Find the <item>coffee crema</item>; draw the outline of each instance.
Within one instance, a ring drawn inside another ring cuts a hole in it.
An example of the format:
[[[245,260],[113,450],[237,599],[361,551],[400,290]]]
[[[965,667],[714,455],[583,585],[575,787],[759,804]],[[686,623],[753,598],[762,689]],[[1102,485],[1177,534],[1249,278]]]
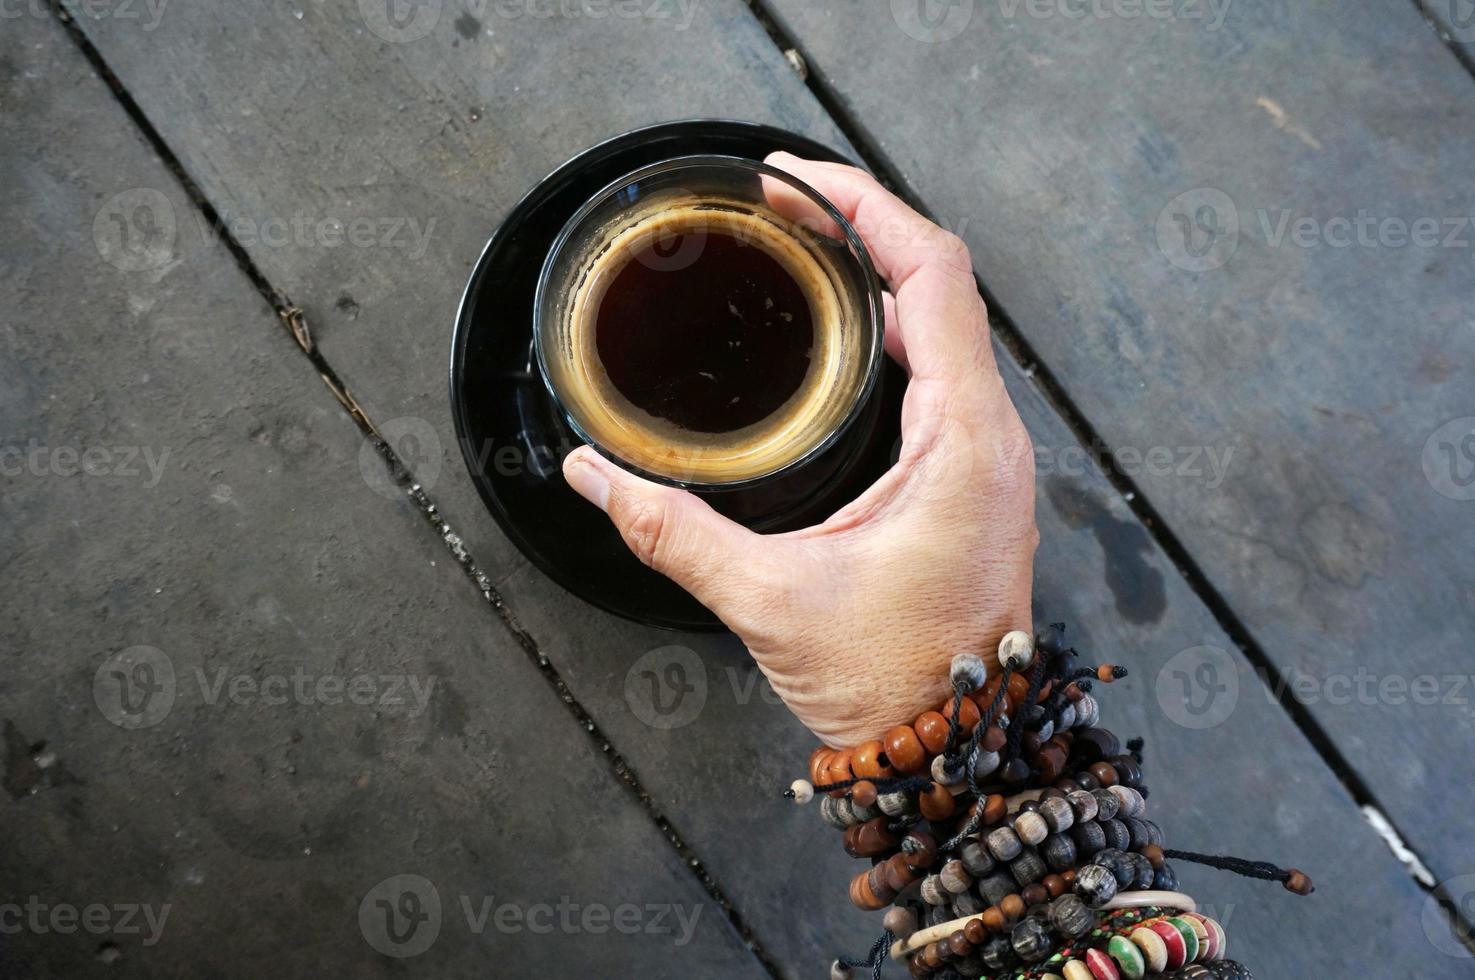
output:
[[[855,334],[860,312],[837,290],[832,243],[738,202],[666,200],[620,220],[596,236],[568,289],[557,358],[551,366],[562,401],[592,441],[644,470],[681,481],[704,483],[738,482],[771,473],[813,449],[844,418],[865,379]]]

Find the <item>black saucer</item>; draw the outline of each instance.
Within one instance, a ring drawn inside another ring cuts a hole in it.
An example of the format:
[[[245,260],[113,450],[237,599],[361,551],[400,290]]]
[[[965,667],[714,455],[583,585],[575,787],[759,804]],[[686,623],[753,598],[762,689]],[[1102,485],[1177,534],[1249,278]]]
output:
[[[449,390],[458,439],[475,486],[503,531],[536,566],[569,591],[602,609],[647,625],[691,631],[719,630],[722,624],[687,593],[632,557],[606,517],[569,490],[561,475],[561,458],[580,444],[546,390],[533,354],[532,313],[538,273],[553,241],[571,214],[606,184],[642,166],[685,155],[724,154],[759,160],[779,149],[812,159],[849,162],[822,143],[772,127],[733,121],[697,120],[662,124],[626,133],[580,153],[543,180],[516,205],[486,246],[463,295],[453,340]],[[714,507],[758,530],[779,531],[817,523],[857,496],[892,464],[899,442],[900,403],[906,379],[889,361],[868,405],[840,443],[799,473],[750,490],[704,494]]]

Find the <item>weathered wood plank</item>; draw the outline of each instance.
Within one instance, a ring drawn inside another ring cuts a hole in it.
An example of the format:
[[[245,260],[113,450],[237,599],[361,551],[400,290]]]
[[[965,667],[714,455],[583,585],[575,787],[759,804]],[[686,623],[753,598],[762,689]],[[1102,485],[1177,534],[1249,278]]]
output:
[[[187,222],[191,205],[71,41],[49,17],[8,19],[0,38],[0,168],[6,175],[0,248],[0,489],[0,724],[3,728],[0,975],[73,978],[110,970],[120,976],[401,976],[406,965],[438,976],[487,977],[516,962],[519,975],[576,976],[597,962],[611,975],[764,977],[763,969],[506,632],[489,628],[484,606],[409,505],[377,497],[362,482],[360,436],[224,250],[183,235],[166,245],[168,221]],[[441,909],[400,947],[388,942],[375,885],[394,875],[419,875],[436,887]],[[150,701],[119,653],[142,645],[158,689]],[[666,907],[673,932],[660,934],[646,905]],[[467,920],[463,895],[479,917],[485,898],[499,918]],[[109,667],[129,677],[126,703]]]
[[[630,124],[699,113],[750,116],[833,139],[833,130],[739,4],[705,5],[678,45],[661,24],[489,21],[504,57],[485,75],[477,49],[445,27],[419,43],[385,46],[354,32],[352,12],[310,10],[301,22],[247,8],[181,9],[149,39],[102,22],[85,26],[213,201],[254,223],[307,206],[314,216],[408,214],[441,220],[425,263],[408,263],[393,255],[334,256],[319,248],[249,246],[256,261],[316,317],[324,352],[375,416],[416,415],[430,420],[452,452],[441,372],[463,268],[495,223],[537,175],[581,147]],[[728,641],[661,634],[620,623],[575,603],[533,570],[494,558],[507,550],[464,480],[459,461],[446,456],[431,493],[483,563],[508,570],[498,586],[559,669],[788,974],[810,977],[838,945],[858,952],[871,937],[875,923],[845,909],[843,881],[854,868],[813,816],[780,803],[777,793],[801,764],[810,742],[781,708],[767,701],[747,659]],[[1165,819],[1183,844],[1265,854],[1267,813],[1280,846],[1326,878],[1317,915],[1291,917],[1281,898],[1254,886],[1184,872],[1207,903],[1234,907],[1231,925],[1263,937],[1253,961],[1268,976],[1342,959],[1348,966],[1378,947],[1408,960],[1423,950],[1421,932],[1370,929],[1347,946],[1342,921],[1388,921],[1387,909],[1419,911],[1420,894],[1362,823],[1360,816],[1276,706],[1247,696],[1220,730],[1182,730],[1152,706],[1154,671],[1152,667],[1113,701],[1141,700],[1122,728],[1148,735]],[[1086,644],[1112,658],[1154,662],[1196,644],[1230,645],[1090,464],[1060,466],[1053,496],[1061,505],[1041,507],[1040,612],[1090,626]],[[694,651],[689,677],[707,677],[706,702],[695,718],[675,729],[656,728],[639,690],[626,690],[639,656],[674,643]],[[427,111],[427,92],[464,91],[475,81],[504,97],[501,112],[438,136],[444,117]],[[395,158],[406,175],[366,207],[363,188],[324,174],[320,144],[340,147],[335,166],[360,173]],[[1075,442],[1025,381],[1010,379],[1036,440],[1062,453]],[[1186,782],[1212,758],[1234,796],[1203,807]],[[275,92],[256,83],[254,51],[272,50],[288,77]],[[571,62],[582,66],[568,97],[550,98],[551,80]],[[359,301],[356,321],[335,309],[345,281]],[[514,162],[509,167],[470,167],[473,151]],[[1342,868],[1349,846],[1369,856],[1366,868]],[[1292,779],[1296,794],[1278,793]]]
[[[1441,877],[1468,873],[1468,848],[1451,829],[1468,822],[1468,801],[1447,788],[1474,780],[1475,707],[1463,689],[1475,617],[1475,528],[1469,484],[1475,461],[1462,439],[1475,424],[1475,330],[1470,319],[1475,259],[1475,104],[1470,77],[1410,4],[1160,4],[957,3],[928,36],[905,3],[866,17],[798,0],[776,0],[787,28],[803,38],[814,64],[928,205],[963,231],[988,288],[1108,444],[1136,454],[1124,461],[1153,504],[1397,823]],[[1199,477],[1179,473],[1185,453],[1209,450],[1230,463],[1217,484],[1201,454]],[[886,52],[881,73],[854,51]]]

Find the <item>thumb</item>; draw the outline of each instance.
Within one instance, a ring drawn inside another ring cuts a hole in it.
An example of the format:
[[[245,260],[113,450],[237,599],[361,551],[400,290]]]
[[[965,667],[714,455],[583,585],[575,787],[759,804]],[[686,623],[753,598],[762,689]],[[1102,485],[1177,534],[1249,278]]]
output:
[[[725,621],[748,591],[749,578],[757,566],[764,539],[713,510],[706,502],[689,492],[659,485],[630,474],[588,447],[581,447],[566,458],[562,471],[571,488],[606,513],[620,532],[627,546],[642,562],[676,582]]]

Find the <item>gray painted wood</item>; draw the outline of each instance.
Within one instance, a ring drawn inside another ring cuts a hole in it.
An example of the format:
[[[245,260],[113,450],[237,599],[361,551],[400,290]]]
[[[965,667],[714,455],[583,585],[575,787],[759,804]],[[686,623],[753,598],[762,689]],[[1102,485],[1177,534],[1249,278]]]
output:
[[[250,246],[253,258],[315,316],[324,352],[376,418],[415,414],[431,420],[451,451],[443,381],[444,356],[464,270],[497,219],[538,176],[575,150],[628,124],[703,113],[749,116],[832,138],[835,132],[740,6],[706,4],[678,45],[660,24],[489,22],[500,61],[450,28],[414,44],[383,46],[354,31],[352,13],[311,9],[302,18],[237,8],[180,9],[149,38],[103,21],[84,26],[216,205],[256,221],[308,207],[314,215],[411,213],[441,222],[425,263],[390,255],[330,255],[320,248]],[[1231,926],[1260,937],[1252,961],[1271,977],[1344,957],[1346,968],[1378,948],[1408,961],[1428,952],[1417,923],[1422,898],[1276,706],[1246,695],[1217,730],[1183,730],[1155,707],[1156,665],[1185,647],[1230,644],[1092,467],[1062,463],[1041,496],[1040,613],[1092,625],[1086,638],[1109,658],[1145,663],[1142,677],[1117,694],[1128,722],[1148,736],[1166,823],[1178,842],[1299,861],[1327,884],[1310,912],[1279,891],[1184,872],[1207,903],[1230,907]],[[766,700],[748,661],[730,642],[641,630],[591,611],[515,560],[477,503],[458,461],[447,455],[431,492],[481,563],[498,571],[501,592],[681,834],[692,844],[787,976],[812,976],[838,946],[857,953],[871,939],[876,924],[846,907],[844,883],[856,869],[811,814],[781,803],[777,794],[800,768],[811,743],[782,709]],[[708,682],[705,705],[691,722],[672,730],[650,726],[645,703],[626,686],[640,656],[671,644],[690,648]],[[1022,377],[1010,379],[1036,440],[1060,453],[1075,443]],[[463,93],[487,85],[506,101],[475,123],[440,128],[468,107]],[[1218,766],[1226,791],[1207,806],[1187,779]],[[280,72],[264,84],[253,51],[271,51]],[[1344,921],[1376,922],[1346,946]],[[396,160],[392,189],[366,180]],[[346,282],[357,307],[336,308]],[[1366,857],[1366,867],[1344,867],[1352,849]],[[437,101],[444,92],[462,93],[450,111]]]
[[[0,973],[8,977],[156,976],[488,976],[515,962],[521,975],[574,976],[602,963],[611,975],[764,977],[763,969],[524,655],[487,618],[481,602],[409,505],[375,495],[362,478],[359,434],[223,249],[189,239],[124,240],[109,215],[124,214],[133,232],[189,219],[190,204],[62,30],[45,18],[8,20],[0,39],[0,123],[8,191],[0,205],[0,306],[0,445],[6,449],[0,499],[0,724],[2,728],[0,904],[6,904]],[[437,890],[441,911],[402,947],[387,943],[376,885],[393,875],[419,875]],[[110,673],[120,653],[145,645],[159,690],[150,701],[130,682],[130,714]],[[433,936],[435,941],[412,960],[381,955],[367,938],[408,953]],[[467,921],[462,895],[478,916],[486,899],[501,918]],[[145,919],[113,908],[146,904],[159,931]],[[96,905],[104,920],[65,918]]]
[[[1467,823],[1475,763],[1466,748],[1475,734],[1468,655],[1475,626],[1475,453],[1463,439],[1475,424],[1475,325],[1471,319],[1475,262],[1475,104],[1470,76],[1409,3],[1367,4],[1167,4],[1203,18],[1065,18],[1056,4],[955,3],[932,43],[914,39],[888,11],[852,17],[838,7],[777,0],[787,27],[803,39],[812,61],[928,205],[967,237],[985,284],[1109,445],[1137,452],[1134,478],[1397,824],[1442,879],[1473,871],[1459,827]],[[1219,484],[1141,460],[1154,447],[1234,453]],[[1181,222],[1187,220],[1201,258],[1185,251]],[[1357,229],[1359,213],[1397,225]],[[1206,226],[1223,231],[1211,247]]]

